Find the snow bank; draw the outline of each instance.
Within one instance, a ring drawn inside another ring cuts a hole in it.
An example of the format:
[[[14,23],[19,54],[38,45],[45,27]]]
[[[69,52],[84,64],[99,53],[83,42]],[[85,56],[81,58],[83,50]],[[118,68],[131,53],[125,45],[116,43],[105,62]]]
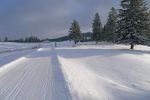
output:
[[[26,57],[22,57],[20,58],[19,58],[11,62],[0,67],[0,74],[1,72],[0,77],[2,77],[5,73],[9,73],[9,71],[12,71],[10,70],[15,69],[15,65],[16,66],[23,62],[25,58]],[[12,66],[14,67],[11,67]]]
[[[121,46],[123,47],[118,46],[108,45],[107,46],[91,47],[87,46],[77,47],[73,49],[71,48],[61,48],[57,49],[58,54],[59,56],[59,60],[62,66],[62,69],[64,73],[74,100],[149,100],[150,98],[150,63],[149,58],[150,60],[150,54],[149,47],[143,46],[137,46],[135,50],[121,49],[122,47],[126,49],[126,46]],[[140,51],[143,50],[145,51]]]

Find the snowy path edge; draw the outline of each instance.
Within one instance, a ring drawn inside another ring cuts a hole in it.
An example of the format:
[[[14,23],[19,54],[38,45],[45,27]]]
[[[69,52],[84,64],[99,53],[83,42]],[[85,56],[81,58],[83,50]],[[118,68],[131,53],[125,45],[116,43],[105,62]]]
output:
[[[64,79],[65,85],[64,83],[66,90],[67,96],[69,100],[74,100],[72,98],[68,84],[68,83],[65,77],[65,73],[63,71],[61,67],[61,65],[59,61],[57,53],[55,48],[54,47],[50,50],[53,52],[51,52],[53,56],[51,57],[53,57],[53,61],[52,62],[53,66],[57,67],[59,69],[60,73],[61,74],[63,74],[60,76],[64,77],[61,79]]]

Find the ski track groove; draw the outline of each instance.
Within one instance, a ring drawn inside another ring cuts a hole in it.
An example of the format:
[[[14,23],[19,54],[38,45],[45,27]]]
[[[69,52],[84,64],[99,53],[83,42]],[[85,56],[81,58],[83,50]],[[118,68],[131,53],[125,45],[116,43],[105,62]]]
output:
[[[9,83],[5,84],[7,85],[6,88],[7,89],[3,89],[5,90],[0,93],[0,98],[3,94],[7,94],[8,91],[9,93],[10,88],[13,88],[11,86],[12,84],[15,85],[18,79],[19,81],[21,79],[23,74],[25,73],[24,70],[28,68],[24,67],[22,72],[17,73],[17,75],[14,75],[18,77],[15,77],[15,80],[12,79]],[[18,71],[22,68],[20,67],[20,68],[16,70]],[[28,66],[30,65],[29,63]],[[4,86],[4,88],[5,88],[5,87]]]
[[[27,56],[27,59],[23,59],[23,61],[19,63],[17,61],[16,65],[8,65],[10,66],[8,67],[12,67],[14,66],[14,68],[10,70],[2,76],[0,76],[0,100],[32,100],[36,98],[36,100],[73,100],[69,97],[71,97],[69,90],[61,69],[60,66],[55,49],[53,48],[49,49],[45,49],[42,51],[36,51],[32,53],[29,54],[29,56]]]
[[[48,90],[49,80],[46,80],[43,90],[44,88],[45,91],[43,96],[44,100],[46,100],[47,92]],[[47,77],[49,72],[49,67],[46,74]]]
[[[68,86],[66,85],[68,85],[66,80],[65,79],[64,73],[63,72],[61,68],[60,62],[59,62],[57,53],[55,48],[52,48],[51,53],[52,54],[54,55],[52,56],[51,56],[53,60],[52,61],[52,68],[53,72],[52,70],[53,73],[56,72],[58,73],[60,78],[63,83],[62,83],[65,89],[64,88],[63,92],[65,92],[64,97],[68,100],[72,100],[72,97]],[[53,62],[54,61],[56,62]],[[57,75],[57,77],[58,77],[58,76]],[[61,91],[61,92],[62,92],[63,91]],[[61,99],[61,98],[60,97],[60,99]]]
[[[27,72],[26,71],[26,75],[25,73],[23,77],[22,76],[22,81],[18,84],[19,85],[15,87],[13,91],[12,89],[12,94],[10,96],[8,100],[15,100],[15,98],[19,92],[19,90],[20,92],[23,86],[24,86],[26,81],[27,81],[27,79],[31,77],[29,77],[31,74],[32,70]],[[13,93],[14,91],[14,95]],[[26,76],[26,77],[25,78],[25,76]]]
[[[50,72],[51,74],[52,68],[49,67],[48,69],[48,73],[47,74],[48,78],[46,84],[46,89],[45,100],[48,100],[46,99],[52,97],[53,95],[52,96],[53,90],[52,82],[51,78],[52,76],[51,75],[53,74],[49,75]],[[48,87],[51,87],[51,91],[50,91]],[[51,94],[48,94],[49,93]],[[53,98],[51,98],[51,99],[52,99]]]

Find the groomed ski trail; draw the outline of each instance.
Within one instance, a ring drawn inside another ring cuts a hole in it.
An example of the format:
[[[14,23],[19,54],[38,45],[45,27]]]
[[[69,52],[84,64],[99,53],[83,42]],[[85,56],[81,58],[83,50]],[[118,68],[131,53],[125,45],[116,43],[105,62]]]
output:
[[[4,72],[0,73],[0,100],[71,100],[71,96],[70,95],[69,90],[66,83],[62,72],[60,68],[57,56],[54,48],[42,48],[26,56],[20,58],[15,61],[1,67],[1,68],[5,67],[6,68]]]

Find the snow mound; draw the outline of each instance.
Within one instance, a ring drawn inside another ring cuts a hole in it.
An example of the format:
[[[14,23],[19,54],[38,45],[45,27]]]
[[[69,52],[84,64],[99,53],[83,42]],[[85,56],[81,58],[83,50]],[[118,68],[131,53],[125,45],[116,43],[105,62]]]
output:
[[[59,60],[62,66],[62,69],[65,75],[65,77],[68,83],[74,100],[149,100],[150,98],[150,63],[149,58],[150,60],[150,54],[149,47],[143,46],[137,46],[136,49],[138,50],[118,49],[117,48],[117,46],[112,46],[107,45],[106,47],[99,46],[94,48],[94,46],[91,47],[87,46],[77,47],[73,49],[72,48],[68,49],[62,48],[57,49],[58,54],[59,56]],[[127,47],[125,46],[121,46],[125,48]],[[143,50],[145,51],[140,51]]]

